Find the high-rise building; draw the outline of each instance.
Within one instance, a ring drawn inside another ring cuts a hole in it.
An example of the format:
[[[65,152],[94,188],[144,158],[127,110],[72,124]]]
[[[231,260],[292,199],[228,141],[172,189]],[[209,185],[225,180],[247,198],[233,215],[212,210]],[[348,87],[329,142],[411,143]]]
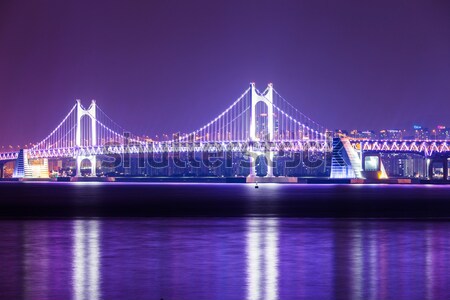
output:
[[[377,135],[376,135],[375,131],[371,130],[364,130],[366,131],[361,131],[360,134],[361,138],[368,139],[377,139]]]
[[[426,140],[430,139],[430,136],[428,128],[423,128],[423,127],[419,125],[415,125],[413,126],[414,132],[414,138],[417,140]]]
[[[379,134],[380,139],[393,139],[398,140],[403,138],[403,131],[398,129],[388,129],[386,130],[381,130]]]
[[[445,140],[446,140],[450,139],[450,127],[447,127],[442,125],[438,125],[436,131],[436,139]]]

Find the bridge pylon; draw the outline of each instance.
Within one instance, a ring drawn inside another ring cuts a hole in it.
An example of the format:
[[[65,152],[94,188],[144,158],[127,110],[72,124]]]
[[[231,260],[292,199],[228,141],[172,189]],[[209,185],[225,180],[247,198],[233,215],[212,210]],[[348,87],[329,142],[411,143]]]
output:
[[[259,102],[263,102],[267,107],[268,111],[267,115],[268,119],[268,141],[272,141],[274,137],[274,125],[273,102],[273,84],[269,82],[267,89],[260,95],[256,90],[255,83],[251,83],[251,113],[250,136],[250,141],[259,141],[256,131],[256,107]]]
[[[91,119],[91,140],[90,142],[92,146],[96,146],[97,142],[96,117],[96,112],[97,108],[95,100],[92,100],[91,104],[88,109],[84,109],[81,103],[80,99],[77,99],[77,113],[76,136],[76,146],[80,147],[81,146],[81,121],[82,117],[86,115],[87,116]]]
[[[81,100],[77,99],[77,113],[76,136],[76,146],[79,147],[83,146],[81,138],[82,127],[82,123],[81,121],[83,116],[87,116],[91,121],[91,126],[89,146],[97,146],[97,120],[96,122],[97,114],[97,108],[96,101],[93,99],[88,109],[84,109],[84,108],[81,104]],[[81,165],[82,161],[86,159],[90,161],[91,165],[91,176],[96,176],[96,155],[91,155],[87,156],[78,154],[76,158],[77,164],[77,171],[76,176],[79,177],[81,176]]]
[[[267,127],[267,133],[266,142],[272,142],[274,138],[274,124],[273,101],[273,84],[269,83],[265,91],[261,94],[257,92],[256,87],[254,82],[250,83],[251,91],[251,110],[250,131],[249,133],[251,142],[256,142],[260,141],[260,137],[259,139],[256,132],[257,122],[256,107],[259,102],[263,102],[267,107],[267,116],[268,120]],[[270,151],[265,153],[255,152],[252,145],[249,150],[251,154],[250,163],[250,172],[249,177],[256,177],[256,159],[259,154],[264,154],[267,160],[267,177],[273,177],[273,152]]]

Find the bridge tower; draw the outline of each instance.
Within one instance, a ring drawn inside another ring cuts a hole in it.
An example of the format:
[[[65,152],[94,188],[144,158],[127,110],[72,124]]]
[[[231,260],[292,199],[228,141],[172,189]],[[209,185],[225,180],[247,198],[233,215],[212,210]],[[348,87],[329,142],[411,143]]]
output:
[[[97,146],[97,131],[96,120],[97,116],[96,114],[97,108],[95,100],[92,100],[91,104],[88,109],[84,109],[81,103],[80,99],[77,99],[77,113],[76,136],[76,146],[81,148],[82,144],[81,139],[82,123],[81,121],[83,116],[86,116],[90,118],[91,122],[90,146]],[[91,165],[91,176],[96,176],[96,155],[82,155],[78,154],[76,158],[77,160],[77,177],[81,176],[81,165],[82,161],[86,159],[90,161]]]
[[[267,142],[272,142],[274,138],[274,125],[273,102],[273,84],[269,83],[265,91],[261,95],[257,92],[254,81],[250,84],[251,88],[251,109],[250,138],[250,143],[259,141],[256,130],[256,118],[257,120],[256,111],[256,107],[259,102],[263,102],[267,106],[268,128],[268,133],[266,139]],[[250,172],[249,176],[252,177],[256,176],[256,161],[257,155],[264,154],[253,150],[253,146],[251,143],[250,147],[250,151],[252,158],[250,162]],[[274,153],[269,150],[264,153],[268,162],[267,177],[273,177],[273,161]]]

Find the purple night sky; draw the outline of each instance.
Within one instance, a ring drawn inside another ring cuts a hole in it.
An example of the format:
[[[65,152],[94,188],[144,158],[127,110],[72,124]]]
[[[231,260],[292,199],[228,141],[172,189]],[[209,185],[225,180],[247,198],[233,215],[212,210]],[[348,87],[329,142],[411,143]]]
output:
[[[220,1],[216,0],[198,1],[65,1],[0,1],[0,100],[2,111],[0,145],[19,144],[39,141],[50,133],[68,112],[77,97],[87,106],[92,99],[119,124],[136,134],[155,134],[194,130],[208,122],[227,107],[254,81],[259,89],[264,89],[268,82],[273,82],[276,90],[304,113],[328,128],[359,129],[410,128],[415,122],[431,127],[440,123],[450,126],[450,4],[449,0],[397,1],[388,0],[372,1]]]

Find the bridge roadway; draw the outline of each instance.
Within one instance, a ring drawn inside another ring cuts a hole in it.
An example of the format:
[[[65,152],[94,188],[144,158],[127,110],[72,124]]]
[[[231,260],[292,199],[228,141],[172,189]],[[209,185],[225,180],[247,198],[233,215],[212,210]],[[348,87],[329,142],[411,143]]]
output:
[[[443,153],[450,152],[450,148],[447,140],[377,140],[355,139],[349,139],[352,146],[357,150],[379,152],[399,152],[397,153],[405,152],[422,153],[428,157],[433,155],[433,153]]]
[[[332,144],[330,140],[305,140],[301,141],[291,140],[283,141],[261,142],[235,141],[211,142],[178,142],[131,143],[127,145],[107,145],[80,147],[59,148],[49,149],[27,149],[29,159],[46,158],[67,158],[71,157],[131,153],[131,154],[146,153],[179,152],[199,152],[203,151],[216,152],[220,151],[243,152],[247,152],[252,151],[256,152],[273,151],[305,151],[303,150],[326,152],[332,151]],[[368,140],[348,139],[352,147],[359,151],[388,152],[399,153],[404,152],[421,153],[428,157],[433,155],[433,153],[450,153],[450,146],[446,140]],[[18,151],[0,153],[0,161],[9,161],[16,160],[18,156]]]
[[[284,141],[262,142],[231,141],[217,142],[182,142],[176,143],[166,142],[140,144],[136,143],[124,145],[108,145],[81,147],[58,148],[52,149],[27,149],[27,155],[29,159],[50,158],[74,158],[80,156],[92,156],[103,155],[153,153],[176,152],[236,152],[249,153],[254,152],[258,153],[262,152],[295,151],[308,151],[331,152],[332,148],[332,141],[317,140],[319,141],[309,140],[301,141]],[[8,161],[17,159],[18,152],[0,153],[0,161]]]
[[[433,170],[435,164],[442,166],[443,174],[442,173],[443,180],[450,180],[449,171],[450,148],[447,140],[371,140],[359,140],[355,139],[353,140],[349,140],[353,148],[366,154],[375,153],[418,153],[423,155],[428,158],[428,162],[427,167],[428,177],[432,178]]]
[[[111,155],[165,153],[195,153],[208,152],[212,153],[227,152],[241,153],[249,155],[254,154],[274,153],[282,151],[291,152],[300,152],[304,151],[321,152],[333,152],[333,143],[331,139],[325,140],[306,140],[295,140],[273,141],[269,142],[265,141],[254,142],[244,141],[200,142],[185,141],[177,142],[162,142],[144,143],[136,142],[123,145],[118,144],[114,144],[95,146],[46,149],[26,149],[26,159],[46,159],[96,157],[103,155]],[[369,140],[347,139],[352,147],[360,153],[417,153],[430,158],[429,169],[432,168],[434,162],[444,164],[444,178],[448,178],[448,166],[445,162],[449,161],[450,155],[450,148],[447,140]],[[20,152],[6,152],[0,154],[0,166],[2,166],[7,162],[17,160]]]

